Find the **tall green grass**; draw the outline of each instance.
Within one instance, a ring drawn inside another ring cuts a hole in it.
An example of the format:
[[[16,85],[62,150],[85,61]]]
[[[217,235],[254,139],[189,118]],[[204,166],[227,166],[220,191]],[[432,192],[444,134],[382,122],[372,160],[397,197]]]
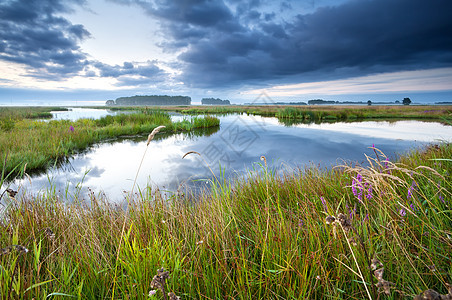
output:
[[[16,122],[25,119],[47,119],[52,118],[51,111],[67,111],[67,108],[57,107],[0,107],[0,131],[11,131],[16,126]]]
[[[14,119],[14,120],[27,118],[25,119],[51,118],[52,116],[51,111],[67,111],[69,108],[57,107],[44,106],[36,107],[32,107],[26,106],[28,107],[0,107],[0,119]]]
[[[413,152],[395,162],[389,161],[377,148],[366,166],[346,165],[327,170],[311,168],[280,174],[268,168],[264,159],[261,169],[231,183],[214,182],[210,192],[190,197],[175,195],[167,199],[141,191],[128,200],[127,209],[93,193],[89,194],[89,203],[73,200],[66,202],[51,191],[43,194],[4,199],[0,228],[0,243],[3,247],[20,244],[28,249],[28,253],[12,248],[0,257],[0,293],[3,299],[43,299],[49,297],[72,297],[80,299],[147,299],[153,276],[162,267],[171,272],[166,287],[183,299],[380,299],[385,298],[400,299],[412,297],[430,288],[447,295],[446,284],[452,281],[452,212],[451,208],[452,184],[451,144],[442,144]],[[372,264],[380,270],[375,275]]]
[[[422,120],[436,120],[441,119],[441,121],[450,119],[452,111],[450,107],[442,108],[427,106],[429,107],[398,107],[394,106],[370,107],[352,107],[348,106],[344,107],[331,106],[323,107],[307,106],[295,107],[291,106],[289,107],[281,108],[277,110],[275,116],[282,122],[287,124],[301,122],[326,122],[368,120],[401,120],[405,119]]]

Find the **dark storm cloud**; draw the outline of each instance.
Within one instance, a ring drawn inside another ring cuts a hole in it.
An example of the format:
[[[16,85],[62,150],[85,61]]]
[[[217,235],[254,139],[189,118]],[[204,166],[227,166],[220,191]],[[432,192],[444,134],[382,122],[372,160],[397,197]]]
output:
[[[81,5],[85,2],[81,0],[69,1],[54,0],[36,1],[20,0],[16,1],[7,1],[0,4],[0,59],[23,64],[28,67],[30,71],[29,76],[57,79],[61,77],[69,76],[80,72],[86,64],[86,55],[79,49],[78,42],[90,37],[90,33],[81,25],[74,25],[64,18],[57,16],[58,14],[70,12],[72,4]]]
[[[161,45],[183,52],[178,58],[182,65],[181,81],[196,87],[228,86],[240,83],[256,83],[260,81],[286,79],[297,81],[307,81],[342,78],[384,72],[452,66],[452,19],[450,15],[452,0],[440,0],[433,2],[422,0],[386,0],[350,1],[334,6],[323,6],[309,14],[297,13],[297,2],[283,1],[279,3],[259,1],[247,3],[240,1],[213,1],[203,0],[181,1],[158,1],[152,2],[134,1],[149,14],[159,19],[169,41]],[[290,11],[290,18],[285,16]]]
[[[0,59],[25,65],[27,69],[27,76],[50,80],[59,80],[76,75],[91,77],[109,77],[116,78],[120,86],[135,84],[141,85],[145,83],[152,84],[159,81],[166,73],[150,61],[136,66],[130,62],[126,62],[121,66],[111,66],[98,61],[88,60],[87,54],[81,51],[78,43],[90,37],[90,33],[80,24],[73,24],[66,19],[57,15],[73,11],[71,5],[85,5],[83,0],[68,1],[58,0],[30,1],[26,0],[19,0],[15,1],[8,1],[0,4]],[[213,21],[203,21],[209,24]]]

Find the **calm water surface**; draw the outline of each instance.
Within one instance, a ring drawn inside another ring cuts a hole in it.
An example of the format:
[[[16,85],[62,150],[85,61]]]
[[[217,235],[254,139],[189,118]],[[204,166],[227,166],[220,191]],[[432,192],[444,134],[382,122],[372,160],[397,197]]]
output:
[[[68,108],[68,111],[51,111],[54,120],[61,120],[65,119],[74,121],[83,118],[87,118],[98,119],[105,116],[110,115],[115,115],[122,112],[117,111],[113,111],[105,109],[100,109],[80,108]]]
[[[345,123],[296,125],[288,127],[280,124],[277,119],[243,115],[220,116],[221,127],[187,134],[159,135],[150,143],[137,178],[137,184],[141,189],[148,185],[172,192],[188,187],[199,188],[208,184],[207,180],[213,176],[207,165],[208,164],[217,177],[223,170],[226,178],[231,178],[253,168],[259,169],[260,156],[265,155],[270,168],[287,170],[312,164],[327,167],[349,161],[364,162],[365,158],[364,154],[373,155],[373,150],[368,147],[374,145],[392,159],[414,148],[442,140],[452,141],[452,127],[436,123],[414,121]],[[126,192],[131,190],[137,171],[146,148],[146,137],[138,140],[125,140],[99,144],[84,152],[74,156],[68,163],[50,170],[45,174],[32,176],[31,181],[23,180],[15,183],[16,187],[20,187],[22,193],[33,193],[46,190],[52,187],[58,192],[69,195],[79,194],[88,199],[88,188],[96,193],[103,192],[113,201],[123,201]],[[193,153],[182,160],[183,155],[189,151],[196,151],[202,154],[204,160]],[[184,118],[179,115],[173,115],[173,120]]]

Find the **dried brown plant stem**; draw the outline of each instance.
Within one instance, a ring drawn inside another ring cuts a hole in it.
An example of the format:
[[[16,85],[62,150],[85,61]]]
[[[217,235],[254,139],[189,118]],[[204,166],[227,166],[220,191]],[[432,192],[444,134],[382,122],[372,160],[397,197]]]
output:
[[[216,176],[215,174],[208,163],[200,153],[196,151],[190,151],[186,153],[182,156],[182,160],[183,159],[187,156],[191,154],[196,154],[201,157],[201,158],[204,162],[214,177],[217,183],[219,183],[219,181]]]
[[[132,188],[130,194],[131,197],[133,197],[133,191],[136,184],[137,178],[142,165],[147,151],[148,147],[150,143],[153,139],[156,134],[162,129],[166,127],[162,125],[155,128],[148,136],[146,147],[140,163],[136,174]]]
[[[345,237],[345,239],[350,250],[355,263],[362,281],[365,288],[367,294],[369,298],[370,299],[372,300],[372,297],[369,290],[368,290],[366,282],[364,276],[363,276],[360,268],[356,258],[354,254],[353,250],[347,237],[346,231],[342,225],[341,223],[341,228]]]
[[[260,158],[263,162],[264,161],[266,180],[266,206],[267,212],[266,227],[262,253],[261,260],[261,273],[262,275],[262,271],[265,253],[268,237],[269,228],[270,214],[270,202],[269,189],[268,170],[267,165],[267,161],[265,156],[261,156]],[[259,297],[260,299],[260,294]]]
[[[120,239],[117,251],[116,258],[116,262],[113,283],[113,287],[112,298],[110,299],[114,299],[115,293],[115,289],[117,274],[118,265],[117,263],[119,259],[119,256],[122,242],[125,230],[125,226],[127,221],[128,212],[130,203],[130,200],[133,200],[133,191],[136,184],[137,178],[145,157],[148,147],[150,143],[153,139],[156,134],[162,129],[166,127],[164,126],[157,126],[149,135],[147,141],[146,147],[139,166],[137,171],[133,185],[128,199],[128,203],[124,217],[124,219],[121,231]]]
[[[371,283],[372,289],[372,293],[374,297],[376,297],[376,293],[374,284],[373,283],[372,271],[371,262],[370,256],[369,256],[366,248],[364,244],[363,238],[359,234],[354,226],[351,227],[356,236],[357,236],[362,249],[363,249],[366,260],[368,266],[369,278]]]

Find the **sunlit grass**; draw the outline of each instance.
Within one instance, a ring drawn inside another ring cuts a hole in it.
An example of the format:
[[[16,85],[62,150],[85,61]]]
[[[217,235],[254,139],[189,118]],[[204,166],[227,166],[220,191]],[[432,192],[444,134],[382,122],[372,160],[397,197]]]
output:
[[[88,203],[75,199],[61,199],[52,191],[39,195],[27,195],[14,199],[4,194],[0,232],[1,246],[20,245],[28,249],[28,253],[14,249],[0,256],[0,293],[3,298],[43,299],[52,295],[96,299],[148,299],[152,278],[161,267],[170,272],[170,278],[166,280],[167,291],[172,291],[183,299],[355,299],[410,298],[428,289],[434,289],[443,294],[448,294],[446,284],[451,282],[452,250],[451,165],[451,144],[442,144],[413,152],[397,161],[390,161],[377,148],[365,166],[346,165],[327,170],[312,168],[281,174],[267,168],[264,157],[259,169],[231,183],[215,181],[211,190],[201,195],[161,197],[158,192],[152,196],[145,190],[134,193],[128,200],[127,208],[110,202],[101,195],[90,193]]]

